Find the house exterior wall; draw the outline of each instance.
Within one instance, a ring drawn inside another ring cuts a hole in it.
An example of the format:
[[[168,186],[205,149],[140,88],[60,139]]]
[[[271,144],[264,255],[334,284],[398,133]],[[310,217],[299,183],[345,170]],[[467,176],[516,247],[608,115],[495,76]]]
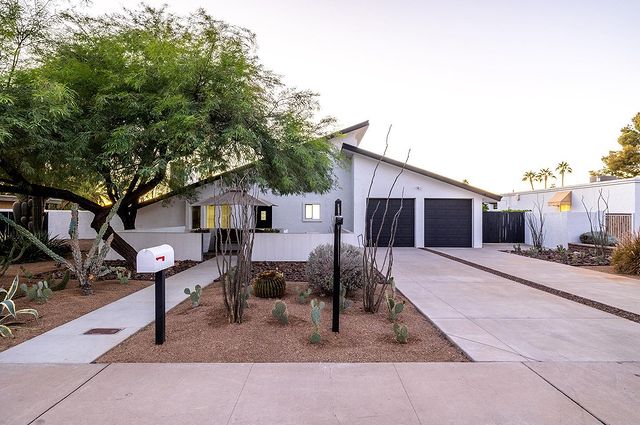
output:
[[[455,186],[409,171],[405,170],[399,178],[391,194],[391,198],[415,198],[415,242],[417,247],[424,247],[424,198],[443,198],[472,199],[473,218],[472,227],[472,239],[474,248],[482,248],[482,196]],[[353,214],[354,218],[354,233],[358,235],[364,234],[366,211],[366,200],[371,178],[377,162],[376,160],[358,155],[353,155],[352,163],[354,183],[353,190],[355,194]],[[386,198],[392,183],[399,171],[396,166],[380,162],[370,197],[375,198]]]
[[[503,195],[503,199],[498,203],[498,209],[533,210],[537,201],[545,215],[545,246],[551,248],[561,245],[566,247],[568,243],[579,242],[579,237],[582,233],[590,231],[590,227],[586,209],[590,210],[593,217],[598,211],[598,199],[600,190],[609,207],[609,213],[618,213],[631,214],[633,229],[638,230],[640,226],[640,178],[635,178],[585,184],[552,189],[512,193]],[[554,194],[561,191],[571,191],[571,209],[566,212],[561,212],[558,206],[549,206],[548,202]],[[525,242],[531,244],[530,231],[526,227],[525,232]],[[600,202],[600,211],[604,210],[604,204]],[[587,208],[582,204],[583,199]]]

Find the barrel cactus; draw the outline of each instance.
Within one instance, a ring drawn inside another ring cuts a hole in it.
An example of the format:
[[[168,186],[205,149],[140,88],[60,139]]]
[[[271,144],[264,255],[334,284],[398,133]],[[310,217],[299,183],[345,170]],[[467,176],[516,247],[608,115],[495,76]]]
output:
[[[262,298],[281,298],[285,294],[286,286],[286,282],[284,276],[284,274],[276,270],[271,271],[266,271],[257,275],[253,282],[253,295]]]

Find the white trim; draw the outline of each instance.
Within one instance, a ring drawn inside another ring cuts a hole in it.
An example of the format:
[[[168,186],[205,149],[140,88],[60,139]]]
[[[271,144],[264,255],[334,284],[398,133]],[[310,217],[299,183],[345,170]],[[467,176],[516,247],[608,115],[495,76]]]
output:
[[[322,206],[320,202],[303,202],[302,205],[302,221],[305,222],[322,222]],[[318,218],[306,218],[306,209],[307,205],[311,205],[312,207],[312,216],[315,211],[313,211],[315,206],[317,206],[318,214]]]

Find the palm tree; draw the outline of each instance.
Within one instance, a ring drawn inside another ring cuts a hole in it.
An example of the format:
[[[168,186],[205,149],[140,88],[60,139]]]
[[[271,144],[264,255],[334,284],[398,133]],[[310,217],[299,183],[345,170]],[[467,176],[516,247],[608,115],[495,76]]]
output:
[[[523,176],[522,181],[527,181],[530,183],[531,189],[532,190],[534,190],[534,186],[533,183],[535,179],[536,181],[537,175],[534,171],[529,170],[531,171],[526,171]]]
[[[564,187],[564,180],[565,174],[569,174],[572,173],[572,169],[569,164],[565,161],[561,161],[556,167],[556,171],[560,174],[561,178],[561,186]]]
[[[551,178],[556,178],[552,171],[548,168],[542,168],[537,175],[538,179],[538,181],[543,181],[544,183],[544,188],[547,189],[548,185],[548,180]]]

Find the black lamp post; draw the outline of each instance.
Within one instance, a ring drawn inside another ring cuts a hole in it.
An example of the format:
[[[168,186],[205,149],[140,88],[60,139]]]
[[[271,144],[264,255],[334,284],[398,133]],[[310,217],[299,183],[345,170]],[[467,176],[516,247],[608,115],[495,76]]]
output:
[[[334,261],[333,286],[332,332],[339,332],[340,308],[340,263],[341,241],[341,229],[343,222],[343,218],[341,212],[341,199],[336,199],[335,204],[334,233]]]

